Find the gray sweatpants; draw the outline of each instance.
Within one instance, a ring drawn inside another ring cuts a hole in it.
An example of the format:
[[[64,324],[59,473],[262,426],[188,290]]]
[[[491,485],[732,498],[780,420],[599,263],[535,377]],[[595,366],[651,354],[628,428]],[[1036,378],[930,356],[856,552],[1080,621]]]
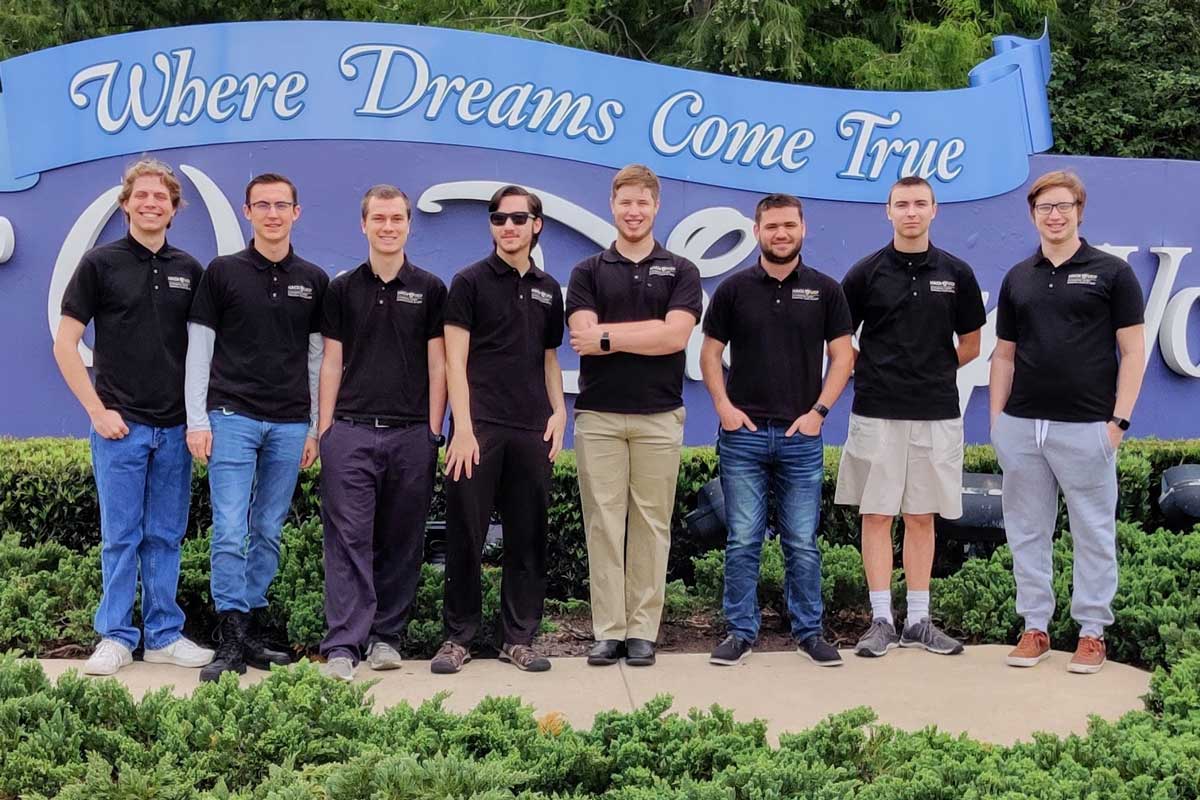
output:
[[[1061,486],[1068,509],[1074,556],[1071,616],[1080,626],[1082,635],[1099,637],[1113,621],[1111,603],[1117,589],[1116,530],[1115,514],[1118,497],[1115,457],[1103,422],[1074,423],[1020,418],[1001,413],[992,428],[992,439],[1003,474],[1003,511],[1006,534],[1013,555],[1017,613],[1025,619],[1025,628],[1046,631],[1054,611],[1052,541],[1057,515],[1058,490]]]

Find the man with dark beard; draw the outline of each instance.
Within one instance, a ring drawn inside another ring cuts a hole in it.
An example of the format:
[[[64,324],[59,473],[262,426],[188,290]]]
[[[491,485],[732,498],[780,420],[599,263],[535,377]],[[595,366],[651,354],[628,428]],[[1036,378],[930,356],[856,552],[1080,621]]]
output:
[[[800,254],[805,232],[801,201],[792,195],[774,194],[764,197],[756,207],[754,228],[761,250],[759,261],[721,282],[703,320],[702,375],[720,419],[718,444],[720,476],[728,527],[723,608],[729,626],[728,635],[712,652],[709,663],[734,666],[750,653],[761,623],[756,594],[766,524],[768,491],[776,497],[778,531],[785,558],[787,606],[799,652],[819,666],[839,666],[841,655],[822,636],[821,558],[816,540],[824,462],[821,430],[825,417],[844,389],[853,365],[851,313],[838,281],[802,263]],[[726,383],[721,361],[727,344],[731,349],[731,366]],[[822,386],[822,359],[828,347],[829,371]]]

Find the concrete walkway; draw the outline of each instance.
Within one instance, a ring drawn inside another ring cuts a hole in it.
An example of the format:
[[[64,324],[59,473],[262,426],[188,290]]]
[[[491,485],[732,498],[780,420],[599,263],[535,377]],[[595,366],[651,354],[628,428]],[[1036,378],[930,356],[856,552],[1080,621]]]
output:
[[[1058,652],[1034,669],[1014,669],[1003,664],[1007,646],[974,646],[960,656],[944,657],[911,650],[896,650],[883,659],[861,659],[844,650],[845,666],[821,669],[793,652],[756,653],[738,667],[714,667],[703,654],[661,654],[654,668],[589,667],[582,658],[556,659],[550,673],[528,674],[494,660],[472,661],[458,676],[431,675],[427,662],[407,662],[401,670],[377,673],[360,666],[357,680],[380,680],[371,692],[378,709],[406,701],[415,705],[442,691],[450,692],[447,708],[466,712],[487,696],[519,695],[540,714],[559,711],[575,728],[589,728],[597,712],[611,709],[632,710],[662,692],[674,695],[673,711],[682,714],[692,707],[706,708],[715,703],[734,710],[737,720],[765,719],[773,741],[781,732],[805,730],[829,715],[861,705],[872,706],[882,722],[911,731],[934,725],[942,730],[1000,744],[1029,739],[1032,732],[1084,733],[1090,713],[1113,721],[1129,710],[1144,708],[1140,698],[1148,691],[1150,673],[1110,661],[1098,675],[1075,675],[1065,671],[1070,654]],[[137,662],[116,676],[138,697],[152,689],[171,684],[178,693],[190,693],[198,684],[198,671]],[[82,669],[81,660],[43,660],[43,668],[52,679],[70,669]],[[244,686],[260,680],[267,674],[252,669],[241,679]]]

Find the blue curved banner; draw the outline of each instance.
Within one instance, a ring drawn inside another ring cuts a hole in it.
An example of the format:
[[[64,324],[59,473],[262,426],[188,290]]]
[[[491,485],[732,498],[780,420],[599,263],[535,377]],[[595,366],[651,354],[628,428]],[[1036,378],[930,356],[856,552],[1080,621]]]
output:
[[[881,200],[896,177],[917,173],[936,183],[942,201],[964,201],[1002,194],[1026,182],[1029,154],[1049,149],[1052,139],[1045,88],[1050,66],[1048,33],[1035,40],[999,37],[995,55],[971,71],[968,88],[933,92],[850,91],[758,81],[665,67],[520,39],[436,28],[349,22],[260,22],[154,30],[80,42],[0,62],[0,191],[19,191],[34,185],[40,172],[103,158],[163,149],[224,143],[293,140],[382,140],[460,145],[549,156],[610,167],[641,161],[669,178],[751,191],[786,191],[810,198],[872,202]],[[403,165],[381,165],[382,171],[403,169]]]

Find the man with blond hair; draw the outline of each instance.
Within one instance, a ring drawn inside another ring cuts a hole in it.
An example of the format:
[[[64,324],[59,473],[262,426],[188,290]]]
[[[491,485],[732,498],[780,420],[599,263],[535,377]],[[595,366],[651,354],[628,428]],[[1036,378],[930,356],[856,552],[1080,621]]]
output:
[[[319,651],[327,658],[324,673],[342,681],[351,681],[362,658],[375,671],[401,667],[400,647],[414,603],[419,582],[426,516],[430,505],[446,400],[443,314],[448,290],[440,279],[410,262],[404,252],[411,225],[411,205],[405,193],[388,184],[369,188],[363,199],[361,228],[369,246],[367,261],[331,281],[326,292],[320,329],[325,342],[319,381],[319,414],[322,516],[324,527],[325,610],[328,629]]]
[[[83,668],[88,675],[111,675],[129,664],[143,634],[133,625],[132,616],[140,572],[145,661],[197,668],[210,663],[214,653],[183,637],[184,614],[176,600],[182,540],[186,531],[191,490],[191,460],[185,441],[184,376],[189,308],[203,272],[199,262],[166,242],[166,232],[182,203],[180,183],[169,166],[154,159],[142,159],[125,170],[118,201],[129,225],[126,237],[86,252],[63,294],[61,320],[54,343],[54,355],[63,377],[91,420],[91,450],[101,514],[101,562],[103,590],[93,623],[101,641]],[[78,349],[88,323],[94,323],[94,387]]]
[[[593,629],[596,642],[588,656],[589,665],[612,665],[624,655],[629,666],[652,666],[664,599],[671,524],[685,417],[682,395],[686,343],[702,313],[700,275],[694,263],[668,252],[653,237],[653,223],[660,206],[659,178],[645,166],[629,165],[613,178],[610,204],[617,230],[617,240],[607,249],[579,263],[571,273],[565,310],[573,349],[580,355],[579,393],[575,403],[575,444],[588,555]]]
[[[1033,667],[1050,654],[1049,626],[1054,610],[1052,538],[1055,531],[1060,487],[1067,506],[1074,558],[1071,616],[1081,627],[1077,647],[1067,669],[1085,675],[1101,670],[1106,659],[1103,630],[1114,621],[1111,605],[1118,584],[1115,513],[1117,501],[1116,451],[1129,425],[1145,370],[1144,305],[1140,284],[1126,261],[1093,247],[1079,235],[1086,199],[1085,186],[1075,174],[1056,170],[1035,180],[1026,198],[1041,243],[1037,251],[1008,271],[1001,288],[997,312],[997,344],[991,361],[990,400],[992,439],[1003,474],[1003,512],[1017,589],[1016,610],[1026,623],[1023,635],[1006,660],[1013,667]]]

